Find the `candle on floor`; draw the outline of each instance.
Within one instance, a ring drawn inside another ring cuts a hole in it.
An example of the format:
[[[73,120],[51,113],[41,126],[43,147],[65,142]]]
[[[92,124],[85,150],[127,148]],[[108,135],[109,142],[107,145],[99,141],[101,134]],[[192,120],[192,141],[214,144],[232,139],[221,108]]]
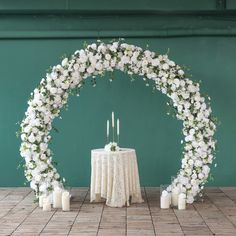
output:
[[[178,207],[178,202],[179,188],[176,187],[172,189],[171,197],[171,201],[172,205],[176,207],[177,205]]]
[[[170,205],[170,198],[169,193],[165,190],[163,191],[162,192],[160,200],[160,207],[163,209],[168,209]]]
[[[62,190],[60,188],[56,188],[53,192],[53,208],[61,208],[62,206]]]
[[[43,207],[43,201],[45,197],[46,196],[42,195],[40,196],[39,197],[39,207]]]
[[[49,198],[48,197],[44,197],[43,200],[43,211],[51,211],[51,203]]]
[[[180,193],[182,194],[179,194],[178,201],[178,209],[181,210],[185,210],[186,208],[186,195],[184,193]]]
[[[69,192],[68,191],[64,191],[62,194],[62,210],[65,211],[70,211],[70,197],[71,197]]]

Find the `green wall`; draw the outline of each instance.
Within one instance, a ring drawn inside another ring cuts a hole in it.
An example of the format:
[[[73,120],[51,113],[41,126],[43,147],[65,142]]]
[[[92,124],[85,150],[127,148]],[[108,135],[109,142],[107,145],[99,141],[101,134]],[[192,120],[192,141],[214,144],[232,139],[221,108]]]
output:
[[[158,92],[152,93],[151,87],[146,87],[142,78],[138,78],[133,82],[125,75],[120,72],[116,72],[114,82],[109,82],[109,76],[98,78],[97,86],[93,88],[88,80],[79,97],[70,97],[69,111],[62,111],[62,119],[55,120],[54,124],[59,129],[59,133],[53,133],[53,141],[52,148],[55,160],[59,162],[58,168],[60,172],[67,180],[70,185],[77,186],[88,186],[90,181],[90,149],[104,147],[105,140],[106,120],[114,109],[121,121],[121,146],[135,148],[137,152],[141,184],[147,186],[156,186],[170,182],[170,177],[176,173],[180,166],[181,154],[181,146],[180,141],[182,137],[181,131],[182,123],[167,115],[167,98]],[[0,65],[1,70],[0,101],[0,162],[0,186],[22,186],[24,181],[23,171],[15,169],[21,160],[18,149],[21,142],[14,135],[18,128],[16,122],[21,121],[27,108],[27,100],[30,94],[44,76],[47,68],[60,62],[60,57],[65,54],[69,55],[83,46],[84,41],[91,42],[97,39],[96,33],[107,42],[110,36],[119,36],[108,27],[104,35],[94,29],[90,32],[67,30],[67,26],[72,28],[76,27],[76,21],[69,18],[77,17],[79,13],[64,16],[67,22],[64,26],[60,25],[62,32],[54,31],[61,15],[52,16],[47,22],[51,22],[51,18],[57,21],[50,25],[51,29],[45,24],[41,31],[34,31],[26,25],[33,25],[32,18],[20,20],[27,15],[9,15],[5,12],[0,19],[6,25],[14,21],[23,28],[27,27],[27,31],[14,28],[0,28]],[[168,31],[168,22],[166,15],[162,20],[164,31],[159,27],[145,28],[128,33],[129,20],[126,26],[122,24],[124,17],[120,17],[121,21],[120,25],[113,25],[120,28],[120,34],[127,32],[126,42],[144,47],[148,44],[150,49],[164,54],[170,49],[169,57],[181,65],[185,65],[191,70],[186,73],[191,74],[193,79],[202,80],[202,92],[210,95],[214,114],[219,118],[221,124],[218,128],[217,135],[219,152],[217,154],[217,168],[213,168],[212,172],[215,180],[209,184],[224,186],[236,186],[236,161],[235,157],[236,129],[235,121],[236,117],[236,86],[235,67],[236,37],[232,30],[230,34],[215,32],[214,27],[217,22],[209,23],[208,30],[197,31],[198,21],[191,25],[191,36],[189,27],[185,24],[176,36],[176,31]],[[91,23],[89,27],[102,27],[103,13],[98,18],[97,23]],[[140,16],[136,14],[148,27],[148,22],[140,12]],[[183,23],[187,19],[178,16]],[[171,15],[173,22],[176,16]],[[47,14],[39,16],[47,18]],[[170,34],[164,38],[163,34]],[[151,31],[156,31],[152,36]]]

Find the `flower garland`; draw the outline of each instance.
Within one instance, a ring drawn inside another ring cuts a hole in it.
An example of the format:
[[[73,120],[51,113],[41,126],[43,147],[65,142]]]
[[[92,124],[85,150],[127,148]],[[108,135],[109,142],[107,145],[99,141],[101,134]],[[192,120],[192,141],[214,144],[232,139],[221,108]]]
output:
[[[215,148],[215,141],[213,137],[216,127],[214,119],[212,118],[210,105],[203,96],[199,93],[199,83],[191,81],[185,74],[181,67],[167,57],[169,55],[159,55],[155,53],[136,46],[127,44],[121,41],[106,44],[100,41],[96,42],[83,49],[77,51],[69,58],[64,58],[61,64],[53,67],[50,73],[47,73],[46,78],[42,79],[39,85],[33,92],[28,102],[29,105],[22,122],[20,131],[22,143],[21,142],[20,152],[25,161],[25,175],[37,197],[43,194],[49,194],[55,187],[63,187],[63,182],[61,178],[53,164],[52,157],[52,153],[48,146],[51,138],[50,133],[52,129],[52,121],[59,116],[61,108],[66,104],[71,91],[77,89],[79,94],[79,88],[83,86],[83,81],[92,76],[93,80],[98,75],[102,75],[107,71],[119,70],[131,75],[135,74],[154,82],[154,88],[167,95],[170,99],[172,108],[174,108],[176,118],[183,121],[183,134],[185,138],[184,148],[181,168],[178,173],[172,184],[177,185],[181,187],[181,191],[186,193],[188,203],[192,203],[195,197],[203,188],[209,176],[210,170],[209,164],[213,162],[213,156]]]

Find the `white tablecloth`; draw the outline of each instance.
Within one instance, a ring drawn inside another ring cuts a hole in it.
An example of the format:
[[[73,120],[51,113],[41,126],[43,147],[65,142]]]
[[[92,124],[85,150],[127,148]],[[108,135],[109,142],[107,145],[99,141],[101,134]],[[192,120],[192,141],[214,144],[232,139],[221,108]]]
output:
[[[90,199],[91,202],[98,202],[102,198],[106,199],[106,205],[113,207],[121,207],[127,205],[129,206],[129,201],[131,198],[131,203],[139,203],[143,202],[141,194],[139,178],[137,162],[136,154],[134,149],[123,149],[117,152],[108,152],[103,149],[97,149],[91,151],[91,176]]]

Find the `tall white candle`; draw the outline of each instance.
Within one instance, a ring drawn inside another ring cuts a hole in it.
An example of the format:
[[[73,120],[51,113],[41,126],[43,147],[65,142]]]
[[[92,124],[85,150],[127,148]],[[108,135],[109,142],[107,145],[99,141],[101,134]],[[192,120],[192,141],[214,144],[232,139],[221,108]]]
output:
[[[117,120],[117,133],[118,137],[120,133],[120,122],[118,118]]]
[[[58,188],[54,190],[53,193],[53,208],[61,208],[62,206],[62,193],[61,189]]]
[[[49,198],[48,197],[44,197],[43,200],[43,211],[51,211],[51,202]]]
[[[109,137],[109,120],[107,120],[107,137]]]
[[[165,190],[163,191],[162,192],[160,199],[160,207],[163,209],[168,209],[170,205],[170,198],[169,193]]]
[[[71,197],[69,192],[68,191],[64,191],[62,194],[62,210],[65,211],[70,211],[70,197]]]
[[[180,193],[182,194],[179,194],[178,201],[178,209],[181,210],[185,210],[186,208],[186,195],[184,193]]]
[[[178,206],[178,202],[179,188],[176,187],[172,189],[171,198],[171,202],[173,206]]]
[[[112,112],[112,126],[114,129],[114,112]]]

